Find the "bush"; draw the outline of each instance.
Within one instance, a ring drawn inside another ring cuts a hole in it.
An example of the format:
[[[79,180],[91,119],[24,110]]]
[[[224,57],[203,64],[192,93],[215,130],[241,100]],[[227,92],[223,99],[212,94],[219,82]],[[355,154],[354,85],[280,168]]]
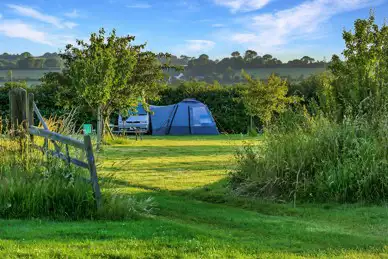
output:
[[[238,169],[232,173],[230,182],[233,190],[240,195],[259,196],[277,200],[290,200],[296,198],[304,201],[367,202],[380,202],[388,200],[388,179],[387,128],[384,128],[388,121],[387,117],[381,119],[381,125],[380,130],[372,129],[363,120],[345,121],[339,125],[321,117],[313,118],[306,117],[302,123],[299,115],[294,115],[299,117],[293,128],[289,125],[272,128],[266,135],[264,141],[259,144],[247,144],[237,153]]]
[[[70,166],[55,158],[46,157],[40,152],[28,149],[27,143],[17,139],[12,140],[0,136],[0,218],[44,218],[66,220],[93,219],[108,219],[113,220],[137,217],[142,214],[148,213],[152,206],[151,200],[139,200],[123,195],[117,195],[113,193],[103,193],[103,205],[101,209],[97,209],[91,186],[87,172],[78,168]]]
[[[231,185],[238,194],[253,194],[278,199],[287,200],[292,198],[313,201],[362,202],[383,202],[388,200],[388,88],[387,81],[388,25],[379,28],[372,13],[368,20],[356,20],[354,31],[343,31],[346,48],[343,52],[345,61],[334,55],[330,66],[330,73],[313,77],[300,84],[300,89],[305,90],[311,116],[300,112],[291,112],[281,115],[275,127],[268,131],[264,143],[258,146],[247,145],[238,154],[238,170],[232,174]],[[299,91],[294,87],[293,91]]]

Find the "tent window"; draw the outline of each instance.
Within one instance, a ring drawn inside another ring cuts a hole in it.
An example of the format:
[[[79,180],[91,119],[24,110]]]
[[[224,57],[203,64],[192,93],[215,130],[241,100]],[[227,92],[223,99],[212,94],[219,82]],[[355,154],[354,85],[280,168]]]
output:
[[[205,107],[193,107],[191,108],[192,122],[192,126],[200,126],[212,124],[212,120],[210,116],[210,115]]]

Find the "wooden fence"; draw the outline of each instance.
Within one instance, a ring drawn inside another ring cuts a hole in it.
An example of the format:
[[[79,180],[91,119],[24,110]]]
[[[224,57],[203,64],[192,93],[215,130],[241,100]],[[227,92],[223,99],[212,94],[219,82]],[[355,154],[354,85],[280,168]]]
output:
[[[20,88],[14,88],[9,93],[10,105],[11,127],[15,130],[21,126],[30,134],[31,144],[32,147],[52,156],[63,160],[69,164],[73,164],[80,167],[88,169],[90,173],[90,181],[93,189],[94,197],[96,201],[97,208],[101,208],[102,202],[101,193],[99,185],[95,161],[92,144],[90,136],[86,135],[82,141],[50,131],[37,106],[34,100],[34,96],[31,92],[27,98],[27,90]],[[86,155],[87,162],[79,160],[70,156],[69,150],[69,146],[83,150]],[[34,143],[34,136],[44,137],[44,142],[43,146],[39,146]],[[35,113],[43,128],[34,127],[34,115]],[[54,150],[49,150],[49,141],[53,144]],[[62,149],[63,144],[65,148],[64,154]],[[57,144],[62,143],[62,145]]]

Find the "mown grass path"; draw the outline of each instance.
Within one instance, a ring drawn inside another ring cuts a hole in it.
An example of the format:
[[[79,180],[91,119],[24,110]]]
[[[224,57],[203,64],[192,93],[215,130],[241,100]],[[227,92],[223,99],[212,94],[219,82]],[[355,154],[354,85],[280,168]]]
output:
[[[68,222],[59,222],[36,220],[0,220],[0,258],[14,257],[51,258],[248,258],[330,257],[371,258],[388,257],[388,208],[384,206],[334,205],[299,205],[295,210],[290,204],[280,205],[233,197],[227,191],[225,178],[234,165],[233,156],[236,146],[247,140],[237,136],[221,136],[217,137],[172,137],[160,138],[146,137],[144,141],[118,140],[108,146],[99,154],[100,164],[99,172],[104,190],[133,195],[138,198],[153,197],[155,205],[153,216],[134,220],[115,222],[100,221]]]

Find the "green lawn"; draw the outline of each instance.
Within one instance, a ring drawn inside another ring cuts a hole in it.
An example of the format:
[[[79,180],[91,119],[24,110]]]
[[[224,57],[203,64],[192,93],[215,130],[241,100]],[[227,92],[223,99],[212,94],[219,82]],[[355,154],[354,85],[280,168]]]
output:
[[[0,220],[0,258],[14,257],[35,258],[140,258],[257,258],[322,257],[375,258],[388,257],[388,207],[384,206],[335,205],[331,204],[311,205],[300,205],[295,209],[289,204],[275,204],[234,197],[228,193],[225,187],[227,174],[233,167],[233,154],[237,146],[244,141],[252,141],[252,139],[243,139],[239,136],[199,137],[174,137],[156,138],[146,136],[144,141],[118,140],[108,146],[99,154],[99,175],[105,191],[114,191],[135,196],[140,198],[153,197],[155,205],[152,216],[134,220],[115,222],[98,221],[70,222],[59,222],[36,220]]]

